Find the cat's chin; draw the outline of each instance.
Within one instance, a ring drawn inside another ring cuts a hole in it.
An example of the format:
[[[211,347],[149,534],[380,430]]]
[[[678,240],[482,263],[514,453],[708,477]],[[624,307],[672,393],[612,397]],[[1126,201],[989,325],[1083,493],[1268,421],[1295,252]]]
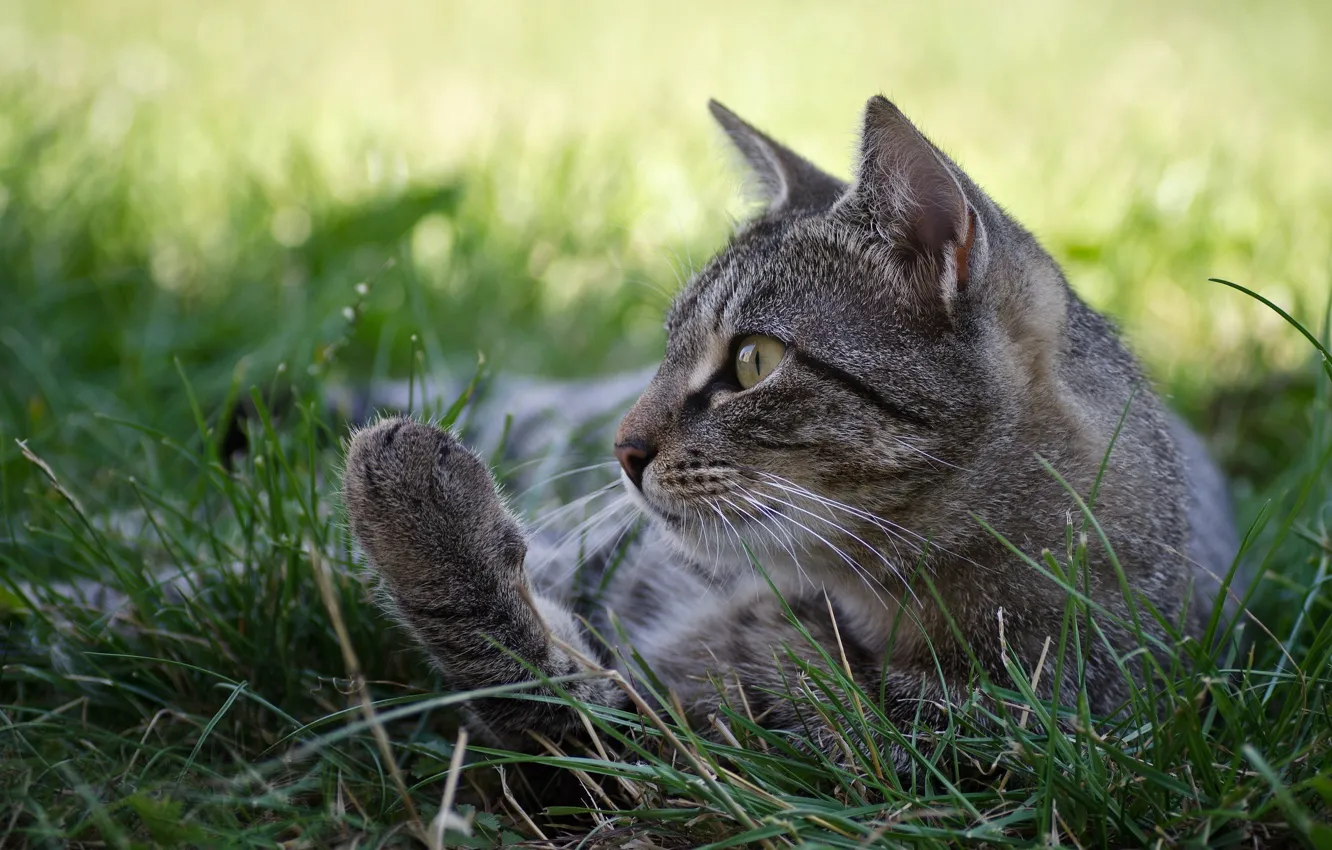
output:
[[[765,536],[741,518],[729,518],[725,521],[700,519],[691,514],[680,516],[668,515],[648,507],[647,511],[665,542],[679,555],[705,568],[713,575],[757,576],[762,573],[774,577],[804,575],[805,565],[796,561],[789,546],[775,547],[769,544]]]
[[[684,506],[662,506],[650,495],[632,484],[625,475],[621,477],[630,500],[656,527],[670,547],[681,555],[712,570],[737,571],[749,571],[751,562],[740,532],[746,529],[733,525],[729,528],[717,520],[708,518]]]
[[[733,538],[718,538],[710,533],[701,535],[684,531],[682,526],[661,522],[659,526],[669,546],[683,557],[703,567],[714,576],[731,576],[748,575],[754,573],[753,564],[749,552]]]
[[[690,506],[675,504],[662,506],[660,493],[652,493],[651,485],[641,490],[622,474],[624,488],[631,502],[649,519],[672,550],[715,575],[744,576],[765,575],[783,585],[791,581],[801,585],[820,586],[826,579],[850,572],[882,589],[884,585],[877,576],[869,576],[862,566],[851,565],[849,557],[826,538],[812,533],[795,523],[799,531],[793,531],[788,523],[784,524],[785,512],[776,507],[768,507],[764,516],[711,514]]]
[[[631,502],[645,515],[671,529],[683,528],[691,524],[691,513],[684,505],[662,505],[660,496],[655,498],[645,490],[634,485],[627,475],[621,471],[621,483]]]

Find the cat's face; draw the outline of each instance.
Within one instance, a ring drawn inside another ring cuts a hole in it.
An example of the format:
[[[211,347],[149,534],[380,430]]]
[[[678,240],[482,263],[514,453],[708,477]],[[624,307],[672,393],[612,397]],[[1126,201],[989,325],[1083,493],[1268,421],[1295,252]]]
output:
[[[667,352],[657,375],[622,424],[616,442],[627,488],[683,549],[711,565],[744,566],[747,547],[765,563],[861,568],[877,559],[876,579],[910,570],[931,531],[912,526],[941,484],[964,470],[1002,403],[995,385],[995,348],[982,302],[963,298],[985,260],[979,219],[957,183],[915,162],[902,166],[925,188],[954,193],[952,197],[920,200],[922,186],[909,187],[920,206],[884,212],[892,198],[868,193],[864,166],[856,187],[846,188],[725,113],[722,123],[759,168],[776,163],[777,173],[760,175],[776,198],[765,216],[748,228],[680,293],[669,314]],[[894,143],[929,144],[907,123],[910,134]],[[940,157],[926,163],[944,170],[953,167]],[[887,153],[866,151],[871,166]]]
[[[688,285],[670,313],[666,356],[655,379],[621,426],[619,443],[641,442],[652,457],[643,467],[625,471],[631,490],[691,554],[710,562],[744,563],[742,540],[767,564],[808,555],[811,547],[837,558],[837,548],[856,560],[860,541],[908,562],[920,549],[919,531],[892,525],[932,483],[964,466],[987,415],[984,374],[975,364],[972,341],[928,316],[901,307],[884,284],[883,272],[842,227],[818,216],[758,223]]]

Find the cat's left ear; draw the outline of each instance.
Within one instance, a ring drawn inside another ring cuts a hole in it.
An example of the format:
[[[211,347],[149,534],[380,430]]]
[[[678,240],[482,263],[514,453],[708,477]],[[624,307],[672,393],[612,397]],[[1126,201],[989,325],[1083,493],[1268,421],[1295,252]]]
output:
[[[821,170],[805,159],[761,132],[715,100],[709,100],[709,110],[748,164],[758,182],[761,198],[766,206],[768,216],[793,211],[815,212],[831,208],[847,189],[846,184]]]
[[[876,95],[866,105],[856,182],[838,210],[867,228],[892,246],[894,254],[903,262],[909,280],[928,304],[940,305],[949,310],[954,299],[965,291],[978,266],[984,239],[980,224],[948,160],[888,99]]]

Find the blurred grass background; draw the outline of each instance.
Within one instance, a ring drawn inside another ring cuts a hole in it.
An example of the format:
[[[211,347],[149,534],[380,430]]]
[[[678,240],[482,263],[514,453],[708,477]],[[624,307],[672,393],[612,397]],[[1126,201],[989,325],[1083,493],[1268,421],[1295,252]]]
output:
[[[848,174],[860,107],[871,93],[886,92],[1044,241],[1085,297],[1118,319],[1154,373],[1245,476],[1273,466],[1302,425],[1301,394],[1273,431],[1248,434],[1249,386],[1297,365],[1307,350],[1269,311],[1205,279],[1217,275],[1251,286],[1316,325],[1328,299],[1332,249],[1331,64],[1332,6],[1317,2],[907,4],[683,3],[673,4],[462,2],[191,3],[12,0],[0,7],[0,360],[4,430],[59,449],[106,442],[83,439],[92,410],[180,433],[188,425],[174,356],[213,405],[228,388],[322,368],[354,380],[407,371],[414,332],[434,364],[485,354],[500,371],[585,375],[649,362],[662,348],[661,311],[678,282],[721,245],[743,206],[740,175],[705,113],[705,98],[714,95],[838,175]],[[321,363],[347,328],[342,313],[365,280],[373,289],[336,365]],[[1240,404],[1214,405],[1217,387],[1241,386]]]
[[[930,4],[680,4],[380,3],[9,2],[0,15],[0,73],[7,99],[0,143],[10,169],[3,194],[38,237],[61,238],[52,219],[77,213],[100,192],[120,193],[120,221],[100,223],[89,250],[140,252],[157,287],[203,302],[254,287],[329,290],[382,266],[390,233],[401,229],[440,345],[456,352],[482,348],[525,370],[584,373],[651,356],[660,343],[656,307],[632,278],[670,287],[687,263],[707,256],[725,237],[738,183],[702,105],[714,95],[837,174],[847,174],[860,106],[872,92],[890,95],[1064,261],[1081,293],[1118,316],[1162,376],[1207,382],[1247,374],[1259,362],[1288,366],[1303,349],[1259,309],[1204,282],[1212,274],[1247,282],[1292,308],[1320,309],[1330,287],[1332,159],[1327,156],[1332,10],[1324,3]],[[415,221],[393,221],[378,235],[347,228],[342,238],[367,240],[369,252],[310,243],[350,209],[442,185],[459,186],[462,196]],[[267,238],[282,264],[239,270]],[[387,317],[402,311],[402,286],[387,286],[377,305]],[[562,317],[587,297],[603,315]],[[34,153],[32,130],[58,128]]]

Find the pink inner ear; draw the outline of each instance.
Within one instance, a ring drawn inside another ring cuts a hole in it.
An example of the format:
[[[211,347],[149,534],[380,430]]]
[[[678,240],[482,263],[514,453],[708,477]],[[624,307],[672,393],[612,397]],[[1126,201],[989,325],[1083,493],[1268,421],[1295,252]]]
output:
[[[889,187],[889,191],[900,192],[904,202],[900,208],[905,217],[906,231],[916,250],[933,261],[943,263],[948,247],[969,244],[970,232],[969,208],[961,191],[945,165],[930,147],[928,142],[913,128],[908,127],[905,139],[882,152],[882,156],[897,159],[901,164],[895,173],[902,184]],[[959,264],[959,279],[965,278],[965,271]]]
[[[874,97],[867,104],[861,143],[861,159],[855,191],[859,214],[866,217],[876,234],[895,244],[923,298],[933,307],[946,307],[947,292],[942,278],[951,255],[956,276],[954,294],[965,290],[970,279],[971,253],[978,223],[947,157],[930,143],[893,104],[881,97]]]
[[[917,243],[926,253],[938,257],[948,243],[958,241],[960,229],[963,223],[958,212],[965,212],[965,205],[959,208],[959,193],[940,163],[931,161],[913,163],[908,175],[910,196],[914,196],[917,207],[912,214],[914,218],[913,229]],[[919,153],[913,158],[922,158]]]
[[[957,276],[957,289],[959,293],[965,291],[969,278],[970,271],[969,266],[970,255],[974,239],[976,220],[974,211],[966,206],[966,230],[964,238],[958,241],[954,249],[955,255],[955,265]]]

